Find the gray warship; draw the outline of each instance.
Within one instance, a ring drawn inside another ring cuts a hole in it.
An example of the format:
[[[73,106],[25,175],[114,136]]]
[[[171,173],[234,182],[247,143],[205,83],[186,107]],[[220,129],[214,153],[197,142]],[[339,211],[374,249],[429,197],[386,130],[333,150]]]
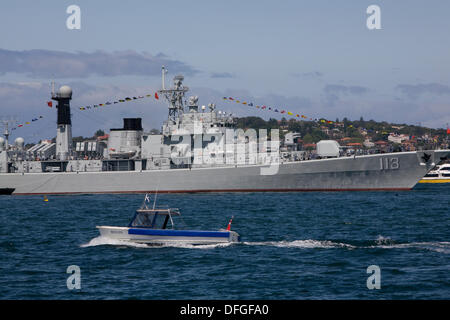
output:
[[[278,131],[248,130],[236,129],[236,120],[231,114],[218,110],[214,104],[198,106],[198,97],[192,96],[186,100],[185,96],[189,89],[183,84],[184,76],[175,76],[172,87],[166,90],[164,77],[167,71],[162,67],[162,88],[157,92],[168,101],[168,118],[163,124],[160,132],[146,132],[142,127],[141,118],[125,118],[123,128],[112,128],[107,139],[99,141],[84,141],[73,143],[70,104],[72,89],[64,85],[58,91],[52,90],[51,96],[57,103],[56,142],[45,141],[26,149],[22,138],[18,138],[10,146],[8,139],[10,132],[6,126],[4,134],[5,138],[0,138],[0,193],[21,195],[42,194],[138,193],[225,192],[290,191],[348,191],[371,190],[410,190],[429,171],[450,154],[450,150],[433,150],[353,156],[345,156],[337,142],[329,140],[317,142],[317,157],[312,159],[296,147],[295,140],[299,136],[294,133],[287,134],[284,140],[279,142]]]

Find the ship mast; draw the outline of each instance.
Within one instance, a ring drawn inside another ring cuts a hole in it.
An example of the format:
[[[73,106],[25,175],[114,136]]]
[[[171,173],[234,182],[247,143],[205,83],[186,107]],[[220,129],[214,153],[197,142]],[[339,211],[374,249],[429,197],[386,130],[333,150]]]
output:
[[[174,86],[170,89],[165,89],[165,75],[167,71],[163,65],[162,70],[162,89],[158,91],[168,102],[168,108],[169,110],[168,119],[174,123],[175,123],[177,119],[184,113],[184,98],[185,94],[189,89],[188,87],[184,86],[182,82],[183,82],[184,78],[181,74],[174,77]]]
[[[5,151],[8,151],[9,147],[9,137],[11,133],[11,132],[9,129],[9,125],[13,125],[16,121],[12,119],[10,120],[3,120],[1,121],[3,128],[4,126],[4,130],[3,134],[5,138]]]
[[[162,90],[165,90],[165,75],[168,71],[165,68],[165,66],[162,66]]]

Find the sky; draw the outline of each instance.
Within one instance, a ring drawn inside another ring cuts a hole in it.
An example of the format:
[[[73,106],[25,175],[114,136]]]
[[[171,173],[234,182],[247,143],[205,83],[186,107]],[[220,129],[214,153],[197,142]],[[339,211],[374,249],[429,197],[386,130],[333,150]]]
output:
[[[336,1],[313,0],[179,1],[86,1],[23,1],[3,1],[0,6],[0,119],[14,118],[19,124],[43,114],[42,119],[14,131],[14,136],[23,136],[28,143],[56,135],[56,109],[46,107],[50,96],[50,82],[54,79],[58,86],[69,84],[73,89],[72,109],[73,135],[91,136],[97,129],[108,130],[122,125],[122,117],[142,117],[145,129],[159,128],[167,116],[167,105],[162,101],[147,99],[96,110],[79,111],[80,106],[97,104],[129,96],[153,93],[161,87],[160,69],[163,64],[168,68],[167,85],[176,74],[183,74],[190,89],[188,95],[198,95],[200,104],[216,103],[218,108],[238,116],[282,117],[278,114],[224,102],[222,96],[230,96],[258,104],[270,105],[315,118],[339,119],[348,118],[415,124],[436,128],[445,128],[450,121],[450,43],[448,39],[450,2],[434,0],[426,1],[405,0],[389,1],[342,0]],[[65,11],[72,4],[81,8],[81,28],[76,30],[67,29],[66,21],[70,15]],[[366,22],[370,15],[366,11],[371,4],[380,6],[381,30],[368,30]]]

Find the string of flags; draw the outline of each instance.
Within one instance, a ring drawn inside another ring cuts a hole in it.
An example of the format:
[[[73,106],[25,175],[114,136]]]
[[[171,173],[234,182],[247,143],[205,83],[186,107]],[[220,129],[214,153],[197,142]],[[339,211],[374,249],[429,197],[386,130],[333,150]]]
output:
[[[20,128],[26,125],[28,125],[39,120],[43,118],[43,116],[38,116],[40,117],[32,118],[31,121],[27,121],[19,124],[16,126],[12,128],[11,127],[11,131],[16,130],[18,128]]]
[[[230,97],[223,97],[223,100],[230,102],[234,102],[239,104],[246,105],[250,107],[254,107],[258,109],[271,111],[277,113],[284,114],[298,118],[306,120],[330,124],[334,123],[333,121],[325,120],[327,119],[322,119],[312,118],[305,115],[301,114],[294,113],[286,110],[280,109],[277,108],[264,105],[258,105],[251,102],[242,101],[236,98]]]
[[[150,98],[154,97],[156,100],[160,100],[157,92],[153,93],[155,94],[148,94],[141,96],[126,97],[126,98],[115,100],[112,102],[108,101],[104,103],[97,104],[79,107],[79,110],[86,110],[101,107],[108,106],[116,104],[121,103],[132,101],[145,98]]]
[[[231,97],[223,97],[223,101],[224,100],[228,102],[233,102],[251,107],[254,107],[258,109],[270,111],[294,117],[305,120],[314,121],[319,123],[330,124],[335,123],[332,121],[321,118],[322,119],[312,118],[307,116],[303,114],[294,113],[286,110],[264,105],[259,105],[252,102],[241,101],[240,99]],[[148,94],[139,96],[127,97],[120,99],[92,105],[82,106],[78,109],[82,111],[95,108],[107,106],[146,98],[150,98],[154,97],[156,100],[160,100],[157,91],[153,94]],[[53,107],[52,101],[48,101],[47,104],[49,107]],[[32,120],[35,121],[36,119]]]

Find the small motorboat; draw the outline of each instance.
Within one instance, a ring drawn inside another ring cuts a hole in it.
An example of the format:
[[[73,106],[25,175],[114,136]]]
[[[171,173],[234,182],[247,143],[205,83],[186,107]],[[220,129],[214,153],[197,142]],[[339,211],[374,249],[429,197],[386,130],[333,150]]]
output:
[[[181,243],[195,245],[218,244],[222,243],[239,242],[240,238],[239,234],[231,230],[231,223],[233,218],[231,218],[226,229],[221,229],[217,231],[191,230],[178,230],[174,229],[174,223],[172,218],[181,215],[179,209],[175,208],[156,208],[156,195],[152,208],[148,207],[150,200],[148,195],[146,195],[143,205],[136,211],[128,227],[102,226],[97,226],[101,236],[117,240],[128,241],[153,245],[161,245],[173,243]]]

